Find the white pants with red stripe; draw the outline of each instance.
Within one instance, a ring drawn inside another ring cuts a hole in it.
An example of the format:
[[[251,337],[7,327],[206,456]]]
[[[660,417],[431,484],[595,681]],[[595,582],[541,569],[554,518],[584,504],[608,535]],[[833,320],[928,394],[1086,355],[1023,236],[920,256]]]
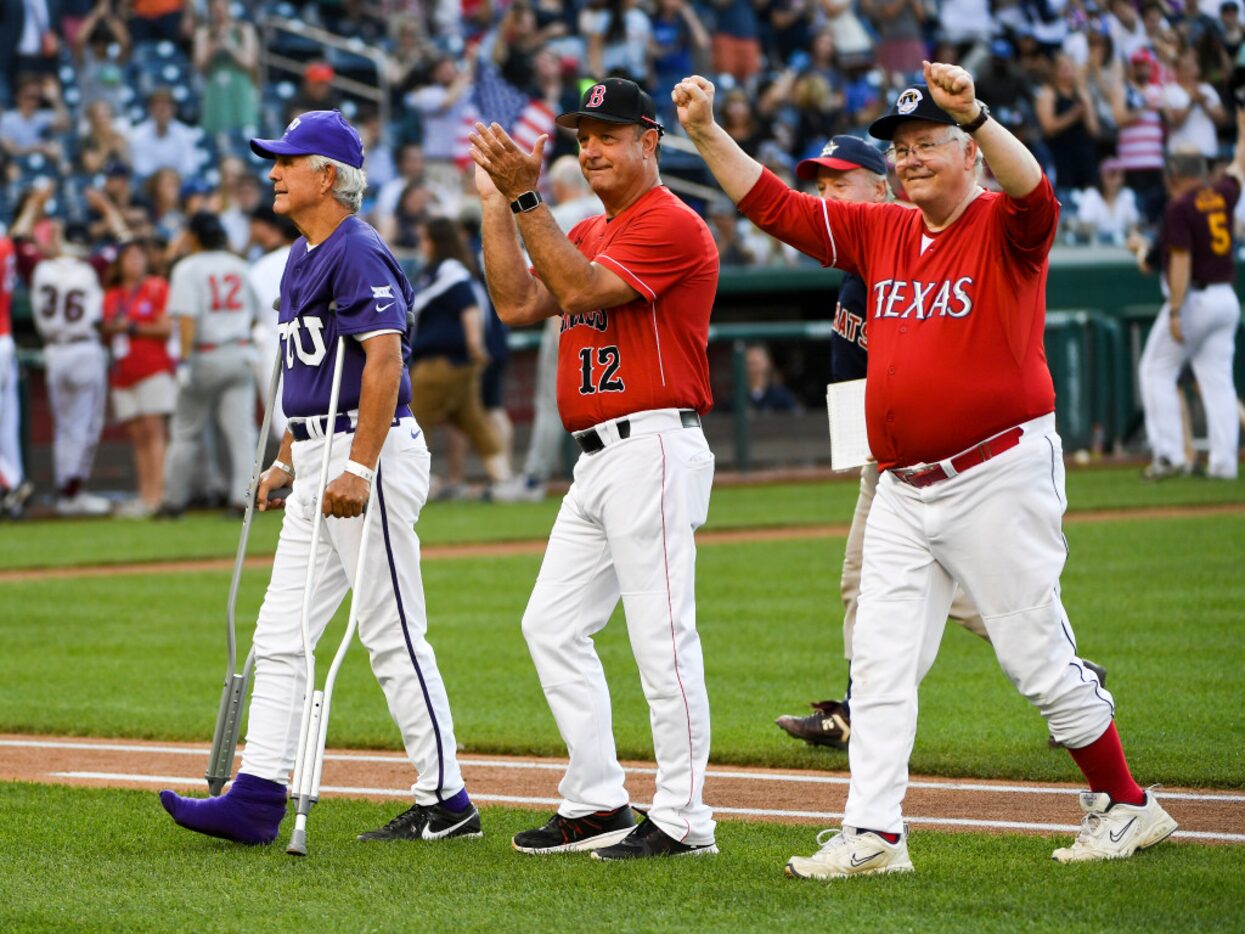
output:
[[[1185,466],[1184,438],[1177,382],[1184,364],[1191,365],[1206,413],[1209,449],[1208,476],[1231,480],[1238,475],[1240,425],[1233,374],[1236,331],[1242,314],[1239,301],[1232,285],[1219,284],[1189,291],[1181,313],[1183,343],[1177,343],[1170,333],[1170,305],[1165,302],[1150,332],[1139,364],[1139,380],[1145,412],[1146,433],[1155,459],[1164,458],[1175,467]]]
[[[571,761],[559,787],[562,816],[576,817],[625,805],[629,800],[614,744],[609,690],[591,637],[606,625],[621,596],[630,640],[649,707],[657,769],[656,789],[649,818],[674,839],[691,844],[713,843],[715,822],[702,797],[710,740],[709,707],[700,641],[695,624],[695,530],[706,521],[715,461],[700,428],[683,428],[674,409],[631,415],[632,436],[621,441],[610,422],[597,427],[607,446],[593,454],[582,454],[575,467],[573,483],[562,503],[521,627]]]
[[[979,610],[1000,665],[1014,686],[1044,716],[1051,736],[1071,749],[1096,741],[1108,727],[1114,712],[1113,699],[1077,655],[1074,636],[1060,599],[1059,579],[1068,550],[1060,525],[1066,505],[1062,448],[1052,414],[1024,423],[1022,440],[1014,447],[951,478],[920,489],[903,483],[888,471],[881,477],[866,528],[860,597],[853,644],[850,761],[851,781],[844,819],[845,826],[899,833],[902,829],[902,804],[908,781],[907,765],[916,735],[919,681],[937,651],[957,584]]]
[[[313,642],[318,640],[351,587],[360,603],[358,633],[419,778],[412,788],[416,803],[430,805],[453,795],[463,788],[449,703],[433,650],[425,638],[427,622],[420,566],[420,542],[413,528],[429,489],[430,455],[415,420],[409,417],[390,429],[377,469],[376,515],[372,519],[364,577],[354,581],[364,518],[324,518],[315,561],[316,577],[309,622]],[[317,494],[324,438],[294,443],[292,456],[296,477],[286,508],[270,582],[260,611],[254,640],[256,663],[242,771],[272,781],[287,783],[296,756],[306,680],[300,628],[300,615],[310,551],[313,501]],[[354,435],[339,432],[333,442],[329,481],[342,474]],[[336,629],[331,644],[317,653],[317,686],[321,686],[340,636]]]

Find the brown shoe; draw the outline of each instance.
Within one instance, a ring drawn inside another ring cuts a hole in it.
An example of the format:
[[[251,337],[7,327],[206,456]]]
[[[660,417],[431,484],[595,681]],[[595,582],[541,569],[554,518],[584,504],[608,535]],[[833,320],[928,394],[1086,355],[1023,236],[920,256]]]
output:
[[[823,745],[846,750],[851,733],[850,720],[848,708],[841,702],[832,700],[810,703],[815,713],[805,716],[784,715],[775,721],[776,725],[795,738],[803,740],[811,745]]]

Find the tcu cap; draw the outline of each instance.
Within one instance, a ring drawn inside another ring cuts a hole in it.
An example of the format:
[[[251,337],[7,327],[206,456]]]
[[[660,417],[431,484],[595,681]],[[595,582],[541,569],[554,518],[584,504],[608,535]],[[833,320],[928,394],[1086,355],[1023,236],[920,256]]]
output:
[[[556,119],[557,125],[571,129],[577,128],[580,118],[587,117],[618,124],[638,124],[658,130],[659,135],[664,134],[664,128],[657,122],[655,106],[652,98],[633,81],[623,78],[611,77],[591,86],[584,92],[579,110],[562,113]]]
[[[816,179],[819,167],[841,170],[848,170],[862,168],[879,175],[885,175],[887,171],[886,162],[882,153],[873,145],[857,137],[846,135],[836,135],[829,140],[818,157],[805,159],[798,163],[795,171],[798,178],[806,181]]]
[[[295,117],[290,123],[280,139],[250,139],[250,146],[253,152],[266,159],[274,159],[279,156],[321,155],[360,169],[364,160],[364,149],[360,136],[339,111],[335,109],[307,112]]]
[[[905,121],[918,120],[955,126],[958,122],[934,102],[926,85],[920,84],[908,87],[899,94],[889,113],[873,122],[869,128],[869,133],[877,139],[892,140],[897,127]]]

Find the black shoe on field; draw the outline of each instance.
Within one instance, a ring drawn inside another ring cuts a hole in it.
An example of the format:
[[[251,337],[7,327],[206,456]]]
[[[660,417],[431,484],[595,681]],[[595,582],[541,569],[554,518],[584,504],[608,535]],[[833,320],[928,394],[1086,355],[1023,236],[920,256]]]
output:
[[[358,835],[357,840],[365,841],[420,840],[433,841],[458,837],[483,837],[479,813],[472,804],[460,811],[452,811],[440,805],[422,805],[416,804],[387,823],[384,827]]]
[[[622,840],[614,845],[595,850],[591,854],[593,859],[606,861],[656,857],[679,856],[712,855],[720,852],[714,843],[695,845],[686,844],[674,839],[661,830],[655,823],[646,817],[643,822]]]
[[[787,715],[778,718],[774,723],[793,737],[802,740],[812,745],[823,745],[846,750],[851,732],[849,711],[846,705],[839,701],[828,700],[809,704],[816,713],[802,717]]]
[[[1102,688],[1106,688],[1107,684],[1107,670],[1102,666],[1096,663],[1086,659],[1081,659],[1082,663],[1086,669],[1093,672]],[[1048,746],[1053,749],[1064,748],[1064,745],[1052,736],[1048,737]]]
[[[547,854],[588,851],[615,844],[633,831],[636,825],[629,804],[613,810],[596,812],[579,818],[568,818],[556,813],[542,827],[520,832],[513,837],[512,846],[516,851],[532,854]]]

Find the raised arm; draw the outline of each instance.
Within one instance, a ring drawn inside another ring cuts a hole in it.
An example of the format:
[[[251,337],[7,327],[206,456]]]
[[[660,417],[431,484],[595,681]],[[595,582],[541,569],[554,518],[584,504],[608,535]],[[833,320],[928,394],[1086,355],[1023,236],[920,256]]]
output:
[[[678,117],[689,138],[696,146],[707,166],[727,195],[736,203],[742,200],[757,182],[762,172],[762,165],[747,155],[713,118],[714,84],[699,75],[693,75],[676,84],[672,91],[672,101],[676,106]]]
[[[1031,193],[1042,180],[1042,171],[1039,164],[1023,143],[996,120],[988,120],[972,136],[1004,192],[1014,198],[1022,198]],[[924,62],[924,76],[935,103],[959,123],[966,124],[976,119],[981,110],[976,98],[973,78],[966,70],[956,65]]]

